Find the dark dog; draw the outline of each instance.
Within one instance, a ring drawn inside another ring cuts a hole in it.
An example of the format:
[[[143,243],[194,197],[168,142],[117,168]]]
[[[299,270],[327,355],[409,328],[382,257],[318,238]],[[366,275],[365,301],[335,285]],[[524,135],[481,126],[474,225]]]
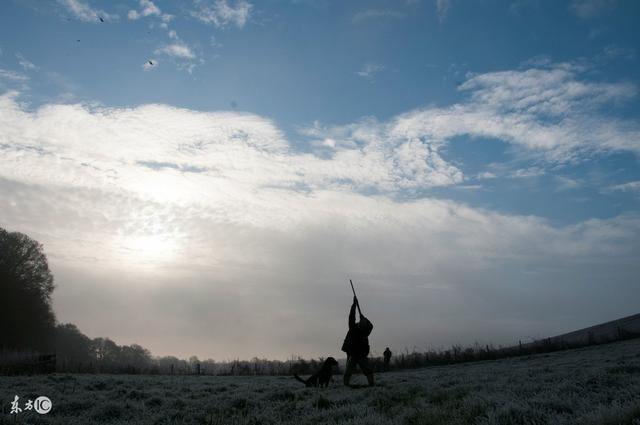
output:
[[[332,370],[333,366],[337,366],[338,362],[332,357],[328,357],[324,362],[320,370],[305,380],[301,378],[296,374],[294,374],[295,379],[305,384],[306,387],[324,387],[328,386],[332,376]]]

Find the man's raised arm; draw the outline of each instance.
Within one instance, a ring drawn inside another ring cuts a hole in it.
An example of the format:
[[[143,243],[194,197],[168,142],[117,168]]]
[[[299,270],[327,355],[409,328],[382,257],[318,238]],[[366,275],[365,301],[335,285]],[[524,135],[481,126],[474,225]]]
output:
[[[350,311],[348,324],[349,322],[349,329],[353,329],[356,325],[355,318],[355,314],[357,303],[357,298],[354,296],[353,302]]]

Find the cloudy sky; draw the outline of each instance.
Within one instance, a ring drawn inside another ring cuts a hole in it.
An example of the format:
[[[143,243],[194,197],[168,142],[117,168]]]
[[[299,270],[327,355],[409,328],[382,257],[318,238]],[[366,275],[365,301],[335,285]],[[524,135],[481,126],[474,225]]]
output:
[[[640,236],[639,2],[610,0],[538,1],[456,1],[204,0],[182,1],[17,0],[0,2],[0,227],[27,234],[43,243],[57,282],[54,306],[59,321],[76,323],[88,336],[108,336],[120,343],[139,343],[158,355],[198,356],[215,359],[339,355],[351,298],[348,278],[354,279],[365,312],[374,323],[372,352],[479,343],[508,344],[556,334],[638,312]]]

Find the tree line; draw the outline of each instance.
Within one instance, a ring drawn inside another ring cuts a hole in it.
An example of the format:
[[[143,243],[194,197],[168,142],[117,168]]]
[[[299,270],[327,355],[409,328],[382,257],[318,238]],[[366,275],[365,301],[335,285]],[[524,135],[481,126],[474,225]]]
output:
[[[54,280],[41,244],[20,232],[9,232],[0,227],[0,321],[3,330],[0,334],[0,374],[53,372],[91,373],[164,374],[243,375],[274,375],[307,374],[315,372],[323,362],[323,358],[307,360],[295,356],[285,361],[254,358],[250,360],[234,360],[218,362],[212,359],[200,360],[194,356],[188,359],[181,359],[171,356],[155,357],[145,348],[137,344],[119,345],[109,338],[90,338],[82,333],[74,324],[57,323],[51,304],[51,297],[55,287]],[[390,369],[405,369],[486,360],[567,349],[597,343],[590,338],[582,344],[570,344],[549,339],[512,347],[496,347],[478,344],[465,348],[455,345],[448,349],[402,352],[393,356]],[[383,371],[382,357],[371,357],[371,364],[375,371]],[[612,340],[633,338],[639,335],[621,330]]]

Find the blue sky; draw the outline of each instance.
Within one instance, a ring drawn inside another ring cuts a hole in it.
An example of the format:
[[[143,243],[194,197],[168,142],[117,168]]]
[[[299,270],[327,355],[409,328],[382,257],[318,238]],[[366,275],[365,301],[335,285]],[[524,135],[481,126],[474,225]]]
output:
[[[206,24],[197,18],[198,5],[154,2],[158,12],[134,20],[127,17],[129,10],[144,10],[144,4],[84,3],[99,16],[115,15],[104,23],[92,17],[77,16],[68,3],[8,2],[2,5],[5,22],[1,29],[3,69],[28,75],[31,87],[25,97],[34,106],[50,100],[97,102],[106,106],[125,107],[148,103],[163,103],[199,110],[239,109],[273,119],[297,149],[306,149],[305,140],[296,130],[316,122],[341,126],[370,116],[382,122],[404,112],[431,105],[446,106],[466,99],[458,87],[471,75],[508,70],[522,70],[539,59],[555,63],[580,63],[590,68],[576,78],[587,82],[634,82],[638,80],[637,31],[633,27],[640,8],[635,2],[481,2],[468,5],[451,1],[438,2],[295,2],[271,1],[249,6],[245,20]],[[430,195],[443,196],[517,213],[541,215],[562,222],[610,216],[638,207],[637,191],[604,191],[608,187],[639,179],[636,155],[617,151],[570,167],[565,164],[556,172],[516,182],[502,179],[484,183],[484,190],[428,191]],[[510,152],[508,144],[498,141],[471,141],[464,135],[449,146],[446,153],[468,173],[481,173],[493,162],[524,168],[536,163]],[[632,119],[638,115],[638,99],[634,98],[608,105],[602,113]],[[193,58],[173,57],[156,51],[171,44],[186,46]],[[158,68],[145,72],[141,64],[154,59]],[[21,57],[37,68],[20,66]],[[15,37],[28,27],[28,36]],[[172,16],[162,29],[164,16]],[[241,9],[242,2],[228,7]],[[469,186],[478,183],[469,176]],[[577,182],[571,189],[567,179]]]
[[[246,332],[261,310],[245,300],[260,295],[274,298],[268,306],[285,320],[302,320],[304,299],[326,285],[350,275],[368,282],[381,305],[406,290],[395,306],[378,309],[393,345],[471,341],[479,334],[494,342],[563,331],[635,312],[629,300],[638,295],[629,280],[637,280],[640,191],[639,53],[638,2],[609,0],[535,1],[303,1],[196,0],[183,2],[62,0],[49,2],[17,1],[0,2],[0,194],[5,201],[0,226],[30,234],[44,242],[58,277],[56,308],[59,318],[76,322],[89,333],[137,341],[160,353],[249,356],[259,349],[226,335],[226,351],[187,338],[167,341],[136,326],[125,332],[107,317],[93,317],[76,303],[89,281],[111,306],[133,316],[135,302],[122,302],[122,278],[106,278],[100,269],[161,283],[142,287],[139,297],[149,300],[145,316],[159,320],[163,308],[176,309],[176,317],[161,319],[179,335],[203,318],[221,320],[197,309],[198,297],[185,296],[178,282],[188,279],[195,291],[239,307],[228,315],[247,315]],[[314,356],[323,349],[311,342],[298,348],[275,323],[264,333],[280,343],[265,353],[281,357],[296,351]],[[418,313],[421,289],[457,318],[438,319],[431,313]],[[336,318],[335,330],[318,330],[319,340],[330,341],[342,326]],[[561,301],[573,299],[583,293],[579,306],[562,312]],[[341,318],[340,296],[326,298]],[[473,332],[465,330],[467,314],[480,327]],[[550,291],[559,304],[554,313],[548,311]],[[531,304],[512,309],[526,292]],[[594,281],[606,271],[609,287]],[[612,300],[607,308],[596,307],[603,297]],[[321,309],[311,306],[310,321]]]

